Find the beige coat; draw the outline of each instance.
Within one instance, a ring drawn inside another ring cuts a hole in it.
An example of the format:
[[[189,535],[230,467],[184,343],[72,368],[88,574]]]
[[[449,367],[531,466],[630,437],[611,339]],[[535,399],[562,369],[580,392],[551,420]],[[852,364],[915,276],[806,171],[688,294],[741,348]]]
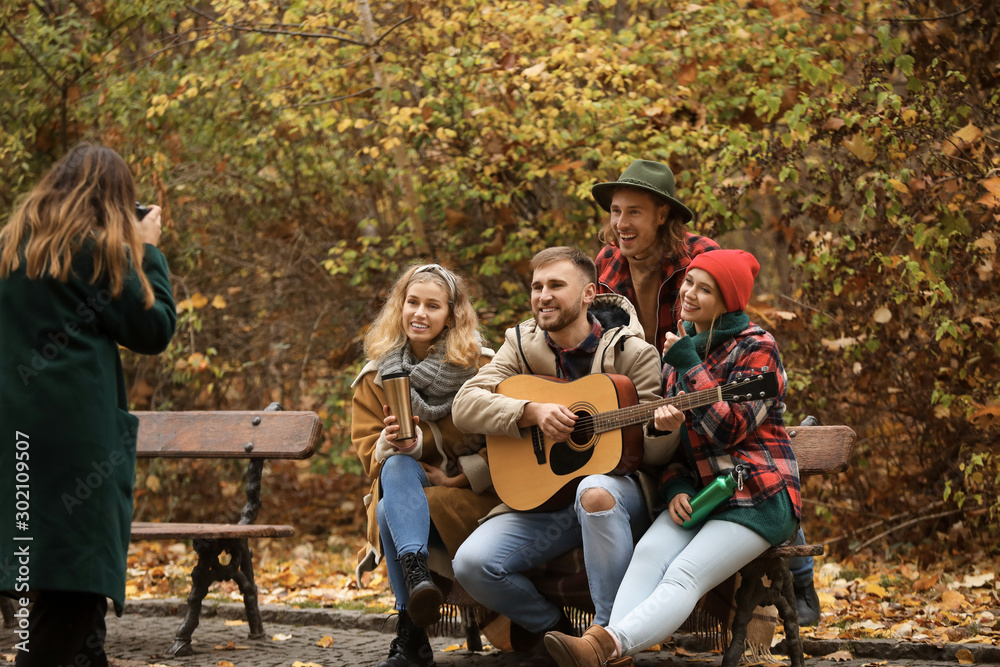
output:
[[[506,331],[505,341],[490,364],[483,366],[475,376],[464,384],[455,397],[452,415],[455,425],[467,432],[505,435],[522,438],[531,437],[527,429],[520,429],[517,424],[528,401],[494,393],[496,386],[506,378],[519,374],[556,376],[556,358],[545,337],[545,333],[530,319]],[[591,369],[591,373],[610,373],[628,376],[635,386],[640,403],[661,399],[661,366],[657,350],[646,341],[634,307],[626,298],[613,294],[603,294],[596,297],[588,309],[602,324],[603,332]],[[651,518],[655,504],[656,485],[645,469],[667,463],[680,442],[677,433],[656,437],[650,435],[647,424],[644,428],[644,457],[639,476]],[[490,514],[510,510],[504,505]]]
[[[426,488],[431,520],[445,543],[449,557],[453,557],[459,546],[478,524],[479,520],[500,502],[493,491],[482,436],[465,434],[454,425],[450,416],[435,422],[420,420],[418,428],[418,443],[412,451],[398,454],[384,438],[383,407],[387,403],[380,372],[375,362],[368,362],[353,383],[355,391],[352,406],[352,442],[367,475],[373,480],[369,494],[365,497],[368,519],[367,544],[359,551],[356,577],[360,586],[361,575],[376,568],[383,557],[376,514],[377,501],[380,497],[379,476],[383,462],[391,455],[405,455],[441,469],[450,477],[464,471],[471,487],[457,488],[434,486]],[[492,350],[484,350],[481,362],[486,364],[492,356]]]

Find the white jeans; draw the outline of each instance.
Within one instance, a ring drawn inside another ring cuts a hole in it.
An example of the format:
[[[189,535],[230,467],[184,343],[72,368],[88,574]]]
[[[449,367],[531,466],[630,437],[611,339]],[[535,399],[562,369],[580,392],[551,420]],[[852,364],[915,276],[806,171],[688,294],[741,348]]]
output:
[[[634,554],[615,599],[608,628],[621,642],[623,656],[634,654],[662,641],[675,632],[690,614],[701,597],[769,548],[771,544],[751,530],[736,523],[719,520],[709,520],[698,529],[688,530],[674,523],[665,511],[654,520],[653,524],[636,546]]]

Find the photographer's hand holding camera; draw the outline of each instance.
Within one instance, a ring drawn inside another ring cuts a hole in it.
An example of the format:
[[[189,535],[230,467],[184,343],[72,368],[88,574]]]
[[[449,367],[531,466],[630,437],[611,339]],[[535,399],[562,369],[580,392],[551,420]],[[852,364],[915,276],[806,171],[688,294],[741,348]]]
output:
[[[137,205],[137,213],[143,212],[146,214],[139,217],[138,228],[139,239],[144,243],[156,246],[158,245],[162,230],[161,216],[162,210],[160,207],[155,205],[148,206]]]

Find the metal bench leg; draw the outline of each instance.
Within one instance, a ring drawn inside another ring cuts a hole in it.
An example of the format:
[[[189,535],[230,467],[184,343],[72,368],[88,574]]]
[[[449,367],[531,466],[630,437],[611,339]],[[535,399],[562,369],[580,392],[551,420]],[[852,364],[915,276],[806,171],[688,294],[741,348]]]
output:
[[[195,539],[194,547],[199,556],[197,564],[192,571],[192,588],[187,600],[188,609],[185,619],[175,635],[174,643],[168,653],[177,656],[192,655],[191,637],[198,625],[203,601],[211,585],[216,582],[231,580],[237,583],[243,595],[251,639],[261,639],[264,635],[258,601],[258,591],[254,579],[251,552],[245,539]],[[218,559],[223,550],[230,555],[230,562],[224,565]]]
[[[258,599],[258,589],[255,582],[252,559],[252,552],[249,548],[246,540],[240,540],[241,544],[233,546],[237,549],[237,553],[233,555],[233,564],[239,559],[239,570],[233,573],[233,579],[238,585],[243,596],[246,615],[249,628],[249,639],[260,639],[264,637],[264,633]]]
[[[732,624],[732,639],[724,654],[722,667],[736,667],[744,651],[748,625],[756,607],[774,604],[784,625],[786,648],[792,667],[804,667],[804,655],[800,636],[791,575],[786,558],[770,558],[753,561],[741,570],[741,584],[735,595],[736,610]],[[771,581],[771,586],[765,586],[762,580],[765,576]]]
[[[185,618],[175,635],[174,642],[167,654],[177,656],[186,656],[194,654],[191,644],[191,638],[200,621],[200,615],[202,604],[210,586],[215,580],[212,570],[214,565],[218,565],[217,540],[195,540],[195,549],[199,556],[198,562],[192,570],[192,588],[187,599],[187,610]]]
[[[479,652],[483,651],[483,646],[481,638],[480,631],[473,609],[470,607],[461,607],[460,610],[466,637],[466,646],[469,651]]]
[[[788,567],[788,559],[782,558],[771,570],[775,575],[776,582],[779,593],[772,596],[772,601],[776,605],[784,627],[786,648],[792,667],[804,667],[804,654],[799,629],[796,601],[793,586],[793,578]]]
[[[741,570],[741,583],[735,594],[735,601],[736,609],[731,626],[731,640],[724,654],[722,667],[736,667],[744,651],[748,625],[759,600],[763,593],[761,579],[762,571],[755,560]]]

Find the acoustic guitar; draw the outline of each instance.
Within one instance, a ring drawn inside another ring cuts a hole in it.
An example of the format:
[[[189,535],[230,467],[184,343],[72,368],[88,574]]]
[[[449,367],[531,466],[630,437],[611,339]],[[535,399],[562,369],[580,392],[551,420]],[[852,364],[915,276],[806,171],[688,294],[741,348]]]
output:
[[[502,501],[515,510],[528,511],[548,511],[564,507],[571,502],[579,480],[590,474],[628,474],[641,466],[643,451],[643,424],[651,419],[657,408],[671,404],[684,411],[718,402],[742,402],[777,397],[778,383],[775,371],[766,371],[720,386],[646,403],[639,404],[633,383],[626,376],[611,374],[594,374],[569,382],[546,376],[518,375],[507,378],[497,386],[496,392],[512,398],[564,405],[578,416],[574,431],[568,441],[555,442],[545,437],[538,426],[531,427],[529,437],[517,438],[504,435],[487,435],[489,465],[495,490]]]

